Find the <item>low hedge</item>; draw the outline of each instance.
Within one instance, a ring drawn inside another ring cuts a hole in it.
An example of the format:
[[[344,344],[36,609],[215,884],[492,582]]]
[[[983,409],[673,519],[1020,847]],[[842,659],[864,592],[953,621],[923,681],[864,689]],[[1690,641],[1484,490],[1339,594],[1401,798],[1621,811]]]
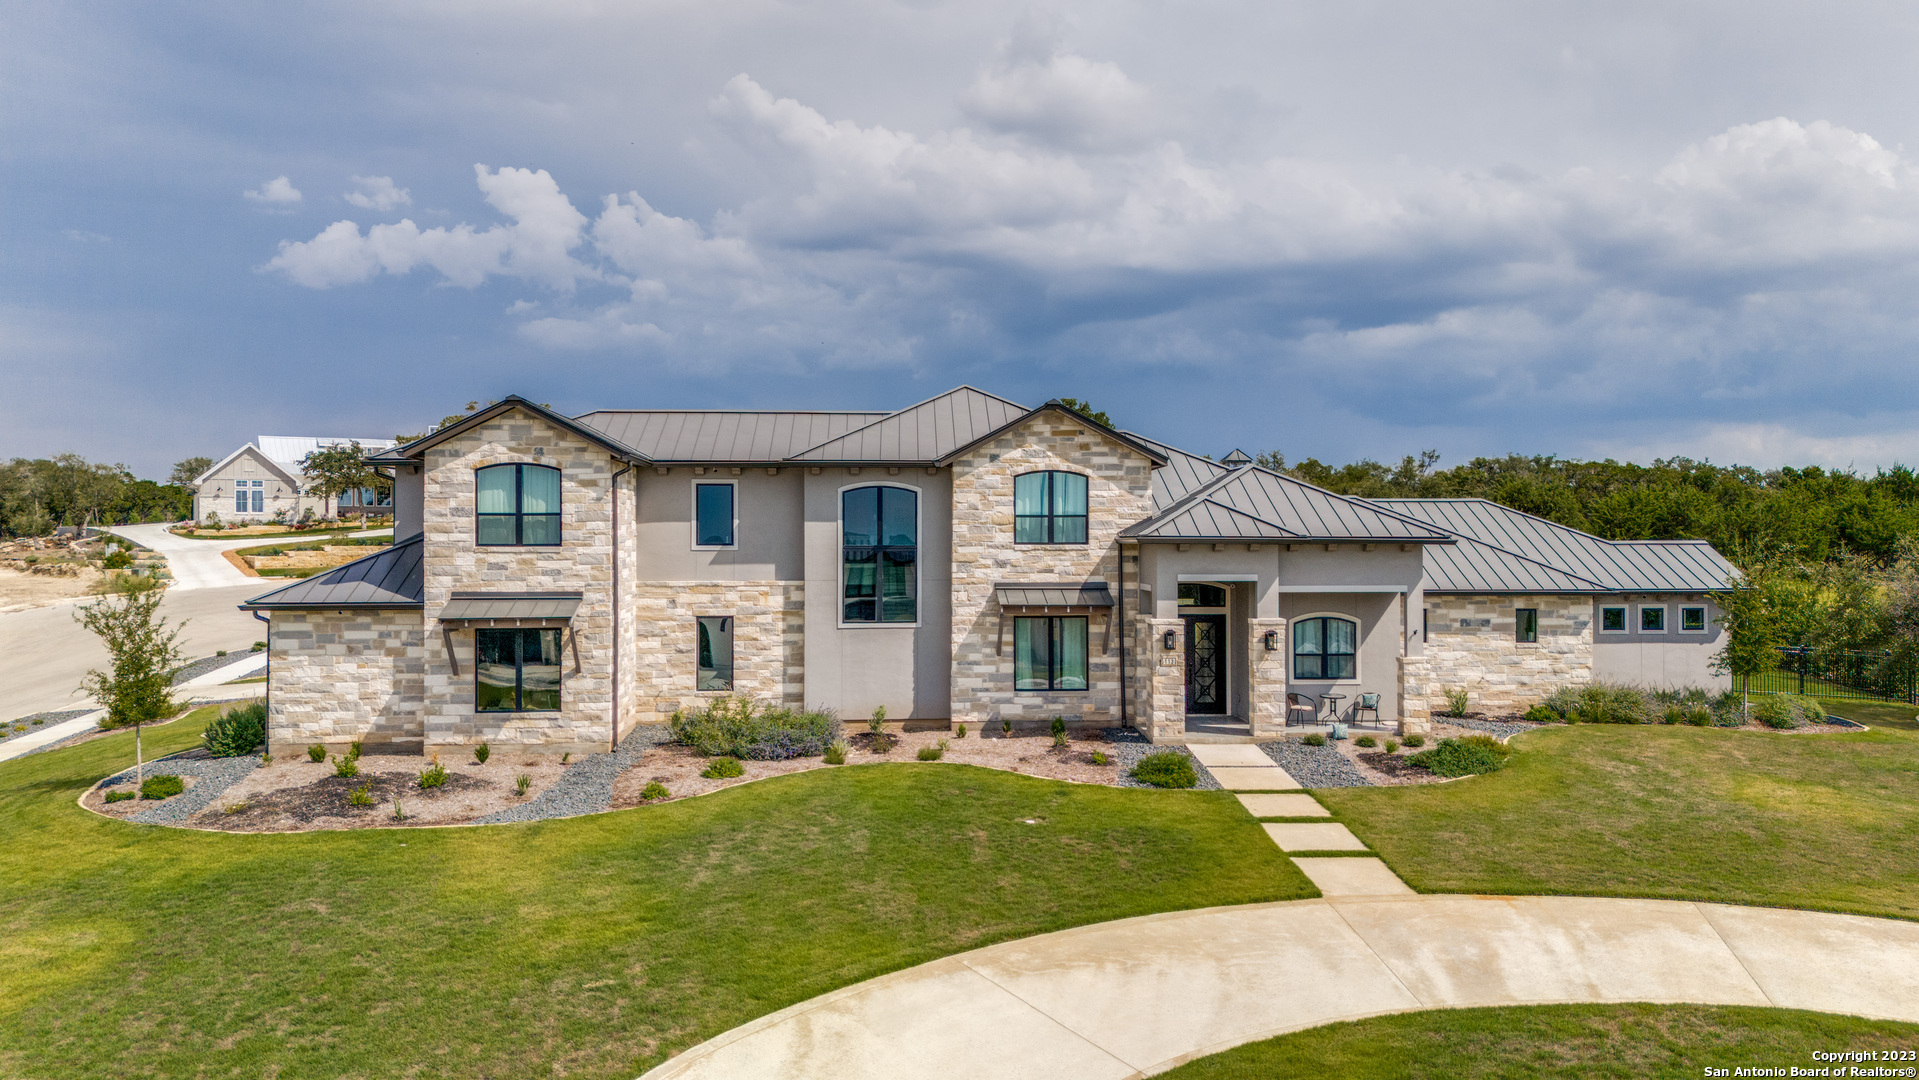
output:
[[[181,794],[185,789],[184,781],[179,775],[163,774],[145,778],[140,788],[141,797],[145,799],[158,800]]]
[[[1191,758],[1186,754],[1171,750],[1153,753],[1144,757],[1136,764],[1131,773],[1133,778],[1149,785],[1164,788],[1191,789],[1197,786],[1198,778]]]
[[[1750,709],[1753,718],[1770,727],[1777,729],[1791,729],[1806,723],[1815,723],[1823,721],[1825,712],[1822,705],[1813,697],[1784,693],[1765,695],[1754,699]]]
[[[842,738],[844,725],[830,710],[773,706],[736,696],[719,699],[702,709],[675,711],[668,726],[676,739],[708,756],[727,756],[749,760],[779,760],[824,755],[828,747]]]
[[[1413,765],[1425,768],[1440,776],[1457,777],[1482,774],[1496,771],[1503,766],[1511,751],[1509,747],[1488,735],[1472,735],[1459,738],[1443,738],[1434,748],[1408,756],[1407,761]]]

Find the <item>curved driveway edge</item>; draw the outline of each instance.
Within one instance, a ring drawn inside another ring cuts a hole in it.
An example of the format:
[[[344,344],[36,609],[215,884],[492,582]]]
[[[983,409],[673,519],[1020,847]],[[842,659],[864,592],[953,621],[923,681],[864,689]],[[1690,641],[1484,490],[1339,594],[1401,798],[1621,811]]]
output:
[[[643,1080],[782,1077],[893,1080],[974,1076],[1117,1080],[1162,1072],[1188,1060],[1262,1038],[1337,1021],[1411,1010],[1504,1005],[1648,1002],[1775,1006],[1919,1022],[1919,923],[1824,913],[1657,900],[1433,895],[1326,899],[1161,914],[1061,931],[941,959],[824,995],[738,1027],[648,1071]]]

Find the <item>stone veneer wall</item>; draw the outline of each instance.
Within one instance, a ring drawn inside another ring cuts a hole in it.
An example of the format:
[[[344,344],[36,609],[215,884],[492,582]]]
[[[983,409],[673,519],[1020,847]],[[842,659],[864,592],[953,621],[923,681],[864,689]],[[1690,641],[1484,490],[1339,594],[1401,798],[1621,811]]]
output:
[[[647,581],[628,588],[636,647],[627,656],[639,683],[631,716],[638,723],[664,723],[677,710],[727,696],[728,691],[697,691],[697,616],[730,616],[734,618],[734,680],[732,693],[767,702],[796,706],[804,705],[804,583],[775,581],[677,582]]]
[[[1061,715],[1071,724],[1118,725],[1121,715],[1120,630],[1117,610],[1089,621],[1089,690],[1082,692],[1015,692],[1011,620],[1000,647],[1000,613],[991,588],[997,582],[1076,582],[1103,580],[1118,595],[1118,531],[1151,514],[1151,463],[1138,453],[1061,414],[1044,413],[957,458],[952,465],[953,509],[952,562],[952,722],[977,725],[1004,720],[1034,726]],[[1050,468],[1088,475],[1088,543],[1081,545],[1035,545],[1013,543],[1014,476]]]
[[[1285,696],[1287,692],[1288,620],[1281,618],[1252,618],[1247,621],[1247,669],[1250,673],[1250,731],[1254,736],[1283,735],[1287,716]],[[1271,651],[1266,650],[1264,639],[1268,632],[1276,633],[1277,648]]]
[[[270,683],[267,750],[277,756],[297,754],[317,742],[341,751],[350,742],[421,744],[426,655],[422,615],[417,609],[382,609],[350,613],[283,611],[273,613],[269,635]]]
[[[611,743],[612,591],[612,476],[622,465],[600,447],[529,414],[514,409],[427,450],[423,503],[425,612],[427,633],[425,748],[460,747],[480,742],[556,753],[605,751]],[[551,712],[477,713],[474,708],[473,631],[453,629],[455,672],[437,614],[453,592],[577,591],[582,594],[564,656],[561,710]],[[516,462],[560,467],[562,471],[562,544],[554,547],[479,547],[475,542],[475,470],[488,465]],[[631,515],[631,490],[622,490],[622,513]]]
[[[1521,713],[1562,686],[1592,681],[1592,600],[1586,596],[1439,595],[1427,593],[1427,634],[1423,656],[1404,658],[1401,713],[1414,726],[1446,709],[1445,690],[1465,687],[1471,695],[1471,709],[1491,714]],[[1538,609],[1538,643],[1515,642],[1515,608]]]
[[[1132,678],[1136,697],[1133,720],[1137,728],[1152,742],[1183,742],[1185,734],[1185,632],[1183,619],[1140,618],[1137,623],[1139,636],[1135,646],[1135,663]],[[1173,634],[1174,649],[1164,648],[1165,634]]]

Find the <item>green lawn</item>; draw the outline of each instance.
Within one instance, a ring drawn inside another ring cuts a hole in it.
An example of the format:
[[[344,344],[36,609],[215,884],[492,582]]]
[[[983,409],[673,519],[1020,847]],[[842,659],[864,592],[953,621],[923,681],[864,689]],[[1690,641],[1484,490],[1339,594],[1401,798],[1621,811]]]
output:
[[[758,1016],[851,982],[994,941],[1158,911],[1314,896],[1309,884],[1224,793],[1143,791],[1069,785],[961,766],[890,764],[815,771],[663,806],[525,826],[234,836],[125,825],[87,814],[73,803],[81,788],[132,759],[130,734],[0,764],[0,1076],[413,1077],[633,1076],[673,1052]],[[197,740],[198,720],[148,731],[149,754],[183,747]]]
[[[1242,1046],[1197,1060],[1161,1075],[1168,1080],[1370,1080],[1470,1080],[1474,1078],[1559,1077],[1581,1080],[1702,1077],[1711,1068],[1763,1067],[1817,1069],[1837,1066],[1812,1059],[1813,1051],[1919,1049],[1919,1025],[1778,1009],[1632,1004],[1628,1005],[1511,1007],[1417,1012],[1320,1027]],[[1895,1062],[1890,1067],[1906,1069],[1911,1062]]]
[[[1516,737],[1507,768],[1489,775],[1428,787],[1322,789],[1318,797],[1415,889],[1424,892],[1669,897],[1919,918],[1919,730],[1912,707],[1829,701],[1828,711],[1876,726],[1871,732],[1812,736],[1684,727],[1583,725],[1547,728]]]

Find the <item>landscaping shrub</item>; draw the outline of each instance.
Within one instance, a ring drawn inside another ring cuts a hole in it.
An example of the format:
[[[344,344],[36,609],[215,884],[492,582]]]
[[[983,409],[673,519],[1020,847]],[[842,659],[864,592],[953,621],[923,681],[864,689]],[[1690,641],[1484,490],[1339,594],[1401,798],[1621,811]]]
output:
[[[180,776],[169,774],[162,774],[146,778],[140,788],[141,798],[157,800],[180,794],[185,790],[184,780]]]
[[[420,773],[418,779],[419,786],[423,789],[439,788],[444,786],[449,772],[436,759],[428,768]]]
[[[1056,716],[1051,720],[1050,731],[1055,739],[1057,745],[1060,738],[1066,734],[1066,725],[1062,716]]]
[[[107,803],[112,803],[131,800],[135,798],[135,793],[128,791],[123,791],[119,792],[108,792],[103,800]]]
[[[202,734],[203,746],[210,755],[216,757],[228,757],[250,754],[266,740],[266,707],[264,701],[254,701],[229,709],[210,722]]]
[[[669,797],[668,789],[658,781],[651,781],[642,790],[641,795],[642,801],[652,801]]]
[[[334,758],[335,772],[336,777],[350,778],[359,776],[359,767],[356,759],[350,756]]]
[[[310,759],[314,763],[322,763],[326,758],[326,751],[324,746],[320,744],[314,744],[308,747],[307,752]]]
[[[920,747],[916,754],[919,761],[939,761],[943,755],[944,748],[937,746]]]
[[[1822,721],[1824,716],[1824,709],[1814,698],[1782,693],[1765,695],[1754,699],[1751,709],[1752,717],[1768,727],[1782,730],[1796,728],[1802,724]]]
[[[1093,751],[1090,755],[1091,763],[1097,766],[1104,766],[1109,764],[1110,760],[1104,752],[1100,751]]]
[[[1397,740],[1389,738],[1384,745],[1384,752],[1388,754],[1393,754],[1398,751],[1400,744]]]
[[[1550,710],[1569,723],[1616,723],[1633,724],[1654,723],[1658,718],[1657,701],[1652,694],[1641,688],[1609,683],[1596,682],[1579,686],[1562,687],[1544,701],[1542,707]]]
[[[1407,748],[1417,749],[1424,746],[1426,740],[1424,736],[1420,734],[1415,733],[1405,736],[1403,742]]]
[[[363,751],[362,740],[355,740],[349,743],[347,757],[356,762],[361,758]]]
[[[876,736],[884,733],[884,722],[886,715],[886,710],[883,705],[875,708],[868,721],[869,733]]]
[[[1542,704],[1531,706],[1522,717],[1528,722],[1541,723],[1553,723],[1560,722],[1562,717],[1551,709]]]
[[[524,799],[530,786],[532,779],[529,774],[520,774],[516,779],[516,793]]]
[[[1457,718],[1465,716],[1470,703],[1469,692],[1464,688],[1449,689],[1444,692],[1447,703],[1445,715]]]
[[[350,805],[357,807],[365,807],[372,806],[374,801],[370,794],[369,785],[363,784],[362,786],[351,791],[348,798]]]
[[[961,739],[966,738],[967,732],[967,727],[964,723],[957,725],[956,732],[956,738]]]
[[[490,756],[490,746],[484,741],[475,746],[473,752],[477,763],[484,765]]]
[[[1131,773],[1134,779],[1156,787],[1188,789],[1197,786],[1198,779],[1191,758],[1177,751],[1162,751],[1147,755],[1136,764]]]
[[[1325,736],[1318,733],[1311,733],[1302,737],[1302,743],[1307,746],[1322,747],[1327,744]]]
[[[1511,749],[1489,735],[1473,735],[1460,738],[1443,738],[1434,749],[1420,752],[1407,759],[1411,764],[1426,768],[1440,776],[1453,777],[1488,773],[1501,768]]]
[[[403,821],[407,818],[400,799],[396,798],[394,802],[394,806],[393,815],[395,820]]]
[[[1054,749],[1063,749],[1067,747],[1069,743],[1069,738],[1066,732],[1062,730],[1054,732],[1052,737]]]
[[[823,759],[826,764],[833,765],[843,765],[846,760],[847,746],[844,741],[834,741],[824,750]]]
[[[735,778],[743,776],[743,767],[739,759],[730,756],[714,758],[700,773],[703,778],[712,779]]]
[[[1377,740],[1372,735],[1361,735],[1355,739],[1355,746],[1363,748],[1373,748],[1377,746]]]
[[[768,706],[736,695],[714,701],[704,709],[676,711],[668,725],[676,739],[708,756],[730,756],[750,760],[782,760],[823,754],[828,746],[842,737],[843,728],[837,717],[828,710]]]

